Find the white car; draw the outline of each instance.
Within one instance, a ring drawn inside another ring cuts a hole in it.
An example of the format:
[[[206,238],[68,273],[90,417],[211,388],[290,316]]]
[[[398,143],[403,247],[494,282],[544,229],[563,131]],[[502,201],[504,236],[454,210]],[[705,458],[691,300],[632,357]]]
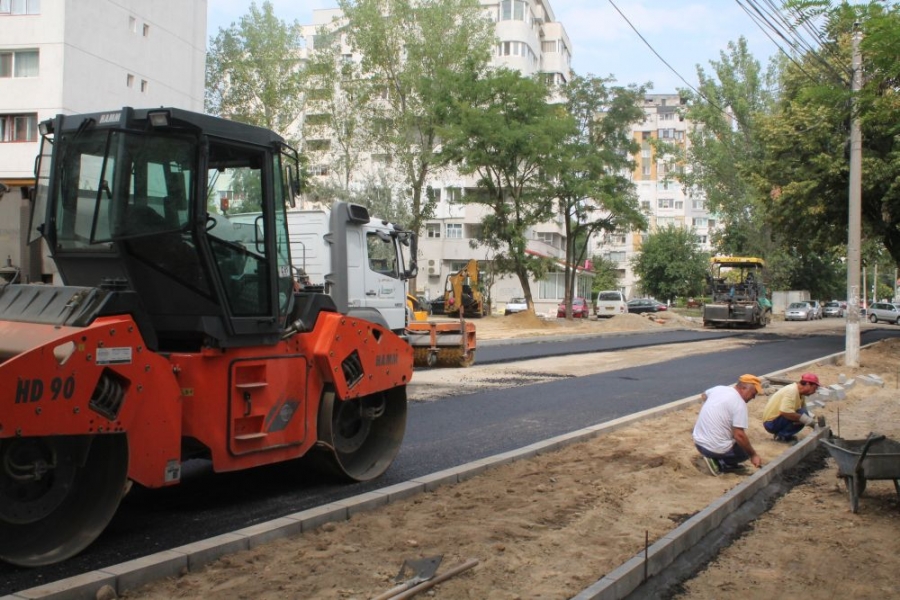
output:
[[[594,313],[599,318],[605,318],[612,317],[619,314],[628,314],[628,307],[623,293],[614,289],[609,291],[603,291],[599,292],[594,306]]]
[[[508,315],[517,313],[522,312],[527,310],[527,303],[525,297],[515,297],[510,299],[505,306],[504,315]]]

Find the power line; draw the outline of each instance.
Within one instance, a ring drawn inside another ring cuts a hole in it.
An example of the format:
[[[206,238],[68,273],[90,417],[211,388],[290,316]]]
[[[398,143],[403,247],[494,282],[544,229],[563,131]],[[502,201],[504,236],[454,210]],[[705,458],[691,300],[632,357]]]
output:
[[[792,54],[785,50],[768,32],[771,31],[785,42],[796,55],[806,55],[823,67],[825,71],[836,77],[839,81],[846,82],[844,74],[835,69],[834,65],[820,55],[816,49],[805,39],[782,13],[769,0],[765,2],[772,8],[768,9],[763,7],[755,0],[736,0],[737,3],[786,57],[797,66],[797,68],[813,82],[818,81],[795,58]],[[822,39],[818,31],[813,28],[814,35],[818,40]],[[806,21],[804,26],[809,32],[811,25]],[[749,8],[742,2],[746,2]]]
[[[717,109],[729,118],[734,118],[734,115],[729,114],[726,110],[710,99],[698,89],[690,83],[673,67],[659,54],[649,42],[632,23],[624,13],[619,8],[613,0],[608,0],[610,4],[620,15],[623,19],[642,41],[660,61],[664,64],[692,90],[709,104]]]

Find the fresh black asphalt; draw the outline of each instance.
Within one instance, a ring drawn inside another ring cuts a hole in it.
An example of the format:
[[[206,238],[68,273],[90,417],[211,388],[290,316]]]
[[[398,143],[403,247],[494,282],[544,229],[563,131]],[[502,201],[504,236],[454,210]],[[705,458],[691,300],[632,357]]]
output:
[[[295,464],[282,464],[239,473],[212,474],[205,463],[187,464],[183,483],[164,490],[133,490],[104,534],[82,554],[56,566],[28,570],[0,564],[0,596],[216,535],[517,448],[551,437],[696,394],[713,385],[732,383],[741,373],[767,373],[844,350],[844,336],[802,336],[790,337],[744,332],[757,343],[732,350],[693,357],[688,339],[670,361],[575,378],[565,378],[532,385],[479,392],[442,401],[410,404],[407,431],[399,457],[386,474],[374,483],[339,485]],[[674,343],[671,332],[586,340],[576,340],[496,346],[511,351],[531,352],[539,346],[541,355],[572,354],[570,344],[577,344],[579,360],[603,361],[603,350]],[[863,345],[882,338],[900,336],[900,327],[865,331],[860,339]],[[600,343],[602,348],[586,351],[583,344]],[[486,361],[482,351],[491,346],[479,347],[479,363]],[[699,339],[709,339],[709,333],[699,332]]]

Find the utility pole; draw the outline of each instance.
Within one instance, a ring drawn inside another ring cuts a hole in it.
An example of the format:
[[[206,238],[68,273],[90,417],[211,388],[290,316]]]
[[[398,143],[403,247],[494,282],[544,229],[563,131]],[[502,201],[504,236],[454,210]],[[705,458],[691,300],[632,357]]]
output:
[[[861,32],[858,23],[854,27],[852,39],[852,86],[850,150],[847,264],[847,287],[848,313],[846,321],[845,361],[846,367],[860,367],[860,265],[861,243],[861,157],[862,147],[858,95],[862,86],[861,58],[860,47]]]

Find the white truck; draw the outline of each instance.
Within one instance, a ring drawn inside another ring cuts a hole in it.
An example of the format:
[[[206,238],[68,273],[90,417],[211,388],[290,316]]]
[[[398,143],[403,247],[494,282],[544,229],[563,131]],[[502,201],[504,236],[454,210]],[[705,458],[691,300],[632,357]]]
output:
[[[371,217],[365,207],[354,203],[335,202],[331,209],[287,210],[287,222],[293,268],[307,276],[312,290],[321,290],[331,296],[340,312],[377,322],[404,336],[414,348],[417,366],[469,366],[474,362],[475,346],[475,326],[462,320],[447,322],[415,321],[408,299],[407,280],[417,274],[415,234],[387,221]]]

